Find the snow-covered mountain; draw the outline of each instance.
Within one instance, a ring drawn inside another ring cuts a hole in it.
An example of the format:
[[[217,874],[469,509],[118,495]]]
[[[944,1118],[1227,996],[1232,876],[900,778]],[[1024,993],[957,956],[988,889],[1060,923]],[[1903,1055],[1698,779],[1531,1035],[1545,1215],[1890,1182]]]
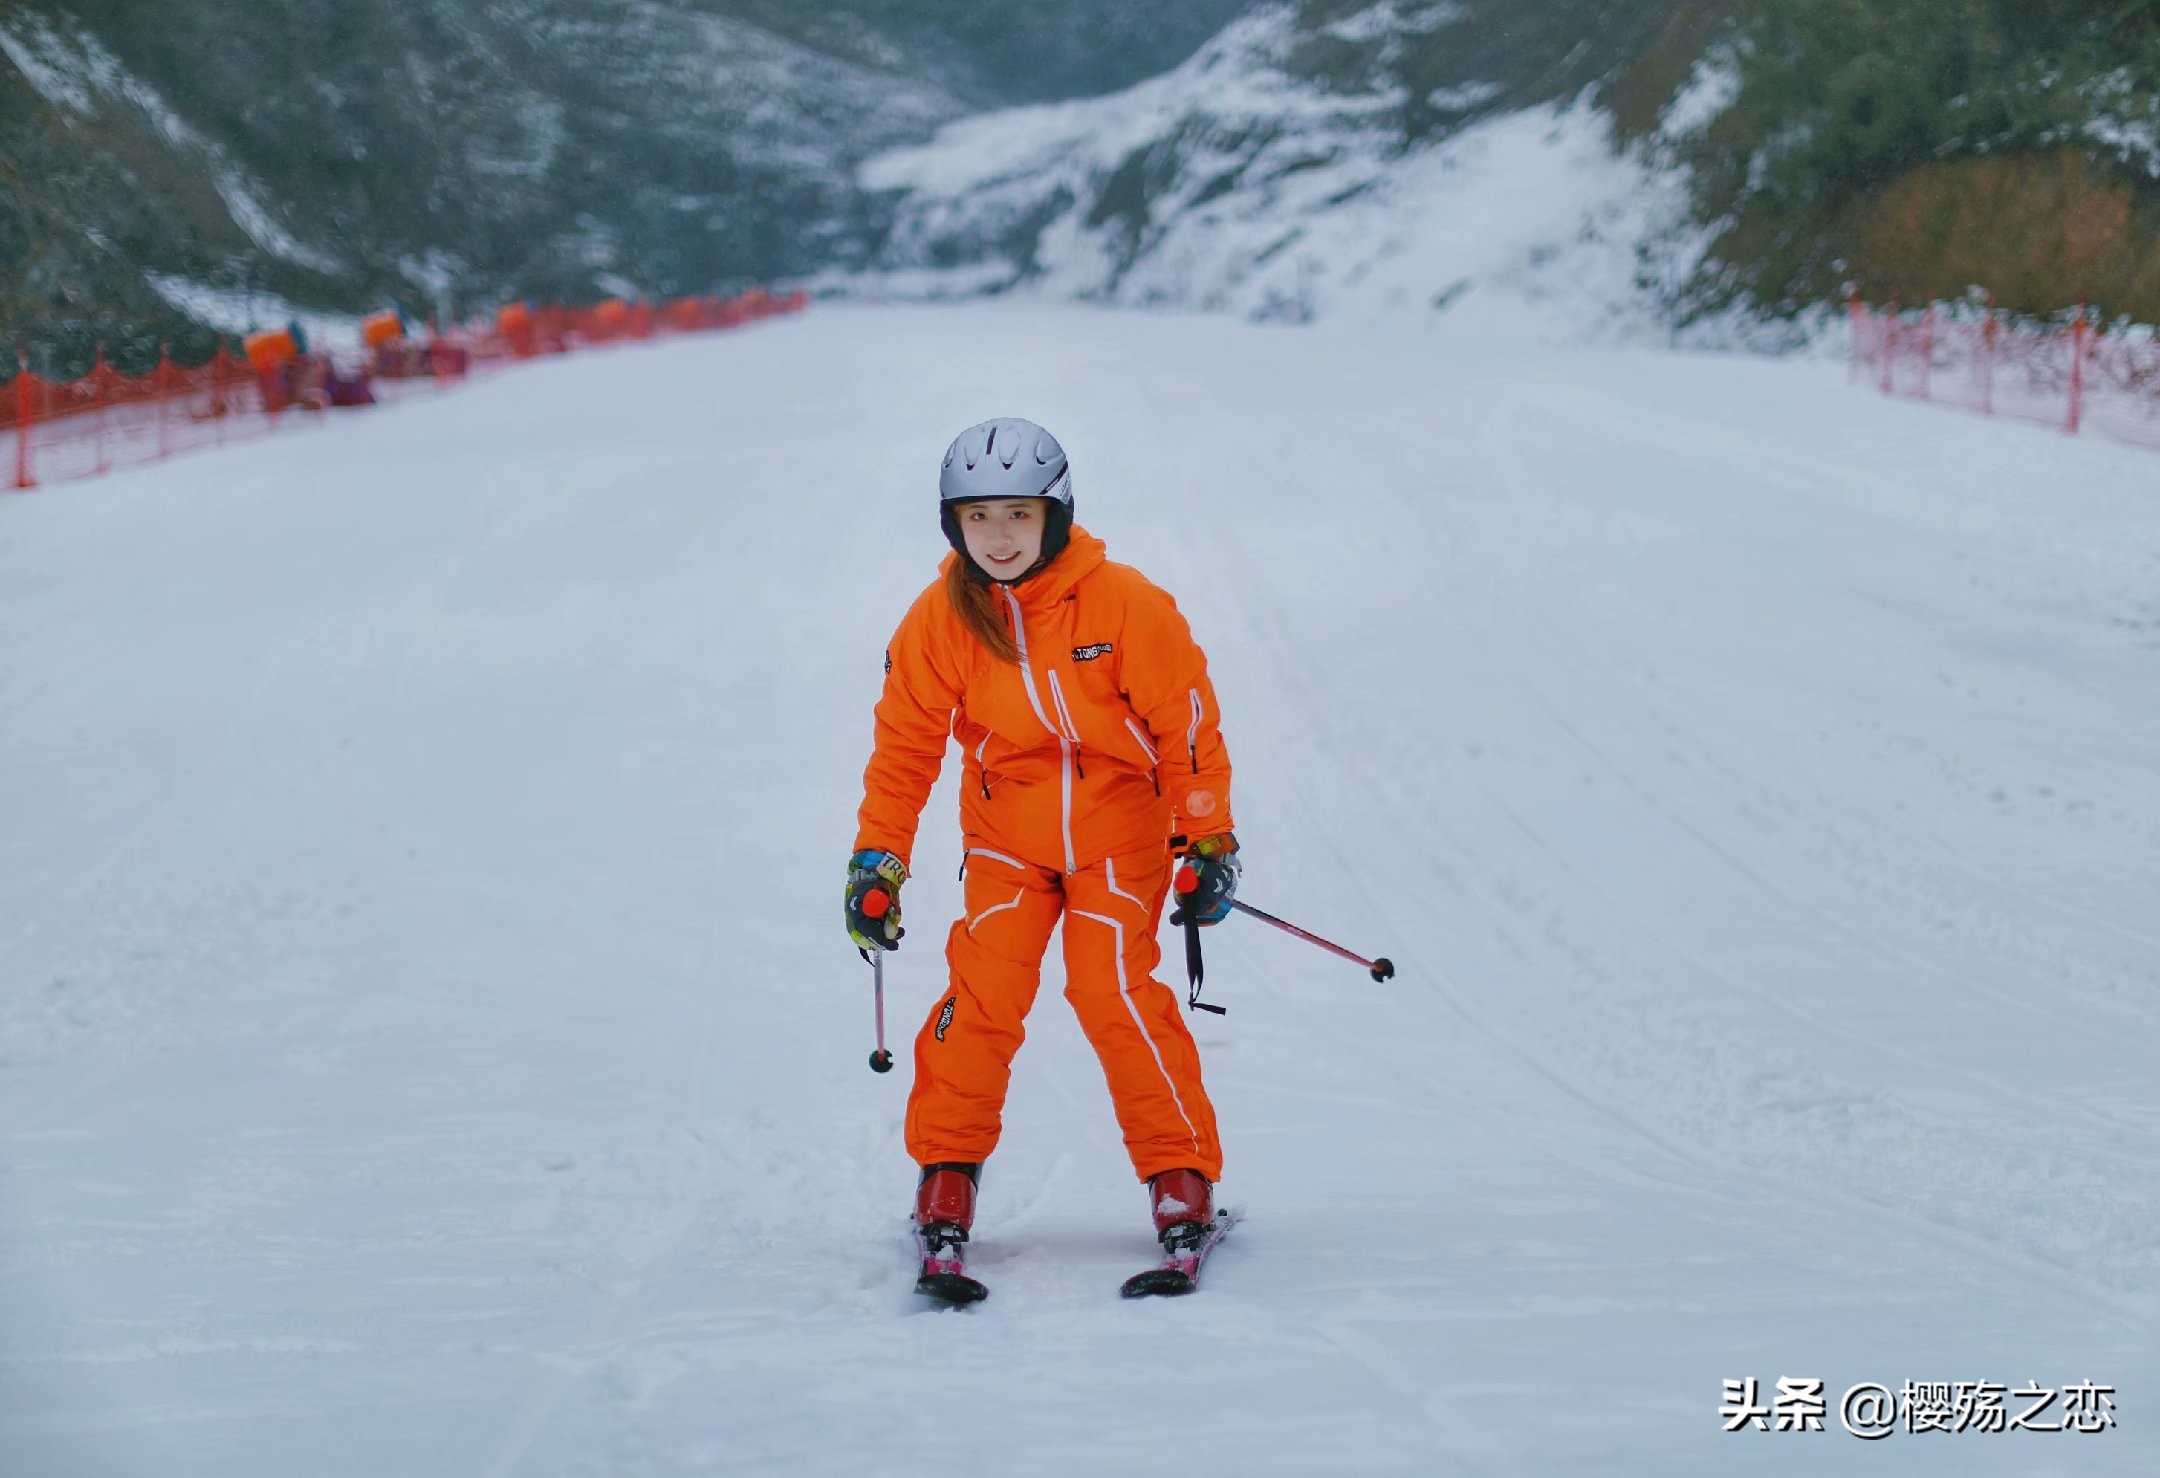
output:
[[[216,5],[140,0],[22,0],[0,18],[0,169],[19,185],[0,200],[0,313],[22,338],[80,363],[96,340],[139,359],[191,318],[232,330],[297,305],[348,311],[396,298],[423,309],[523,294],[668,293],[813,272],[878,294],[1001,291],[1026,282],[1058,295],[1301,319],[1360,306],[1390,314],[1462,308],[1502,284],[1557,302],[1568,319],[1648,321],[1634,246],[1679,211],[1676,175],[1613,149],[1602,93],[1659,37],[1684,0],[1554,0],[1529,8],[1493,0],[1203,0],[1164,16],[1132,0],[1089,0],[1049,9],[1007,0],[865,0],[804,6],[761,0],[505,0],[479,9],[447,0],[358,0],[330,11],[296,0],[265,0],[239,19]]]
[[[95,339],[140,354],[188,314],[249,313],[282,301],[347,311],[399,298],[428,309],[441,294],[464,306],[517,294],[677,293],[794,274],[861,254],[852,170],[857,160],[981,107],[1123,87],[1181,59],[1246,0],[1192,0],[1167,16],[1131,0],[1069,0],[1054,8],[1013,0],[499,0],[482,7],[451,0],[254,0],[243,8],[201,0],[8,0],[0,27],[0,329],[81,365]]]
[[[0,326],[79,370],[97,340],[139,359],[190,315],[230,326],[286,302],[345,313],[393,298],[479,307],[512,295],[670,294],[786,277],[884,297],[1012,292],[1225,311],[1256,319],[1494,317],[1520,332],[1523,310],[1573,336],[1628,328],[1725,336],[1760,320],[1772,340],[1790,341],[1853,283],[1879,301],[1958,295],[1985,281],[2013,311],[2047,314],[2079,299],[2148,322],[2160,300],[2149,79],[2160,72],[2160,20],[2135,7],[1915,0],[1846,26],[1831,7],[1691,0],[1062,0],[344,0],[9,0],[0,20]]]
[[[1058,297],[1227,310],[1258,319],[1303,319],[1343,313],[1419,317],[1489,305],[1512,316],[1526,297],[1577,329],[1654,321],[1673,277],[1689,264],[1685,188],[1656,135],[1623,148],[1601,98],[1643,51],[1676,6],[1561,3],[1526,8],[1496,0],[1382,0],[1357,6],[1305,2],[1269,4],[1232,24],[1176,70],[1111,96],[971,116],[946,124],[930,143],[891,150],[865,163],[860,179],[886,211],[875,282],[838,278],[841,285],[900,295],[944,296],[1025,288]]]

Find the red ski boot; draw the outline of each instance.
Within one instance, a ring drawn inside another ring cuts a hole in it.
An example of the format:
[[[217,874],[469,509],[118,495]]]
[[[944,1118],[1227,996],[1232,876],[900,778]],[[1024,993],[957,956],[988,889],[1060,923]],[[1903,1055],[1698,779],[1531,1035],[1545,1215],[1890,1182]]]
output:
[[[1149,1179],[1152,1213],[1165,1254],[1160,1264],[1126,1280],[1121,1290],[1126,1298],[1186,1295],[1197,1289],[1200,1270],[1209,1253],[1237,1220],[1235,1212],[1215,1212],[1211,1184],[1198,1171],[1188,1168],[1165,1171]]]
[[[1196,1244],[1214,1219],[1211,1183],[1196,1170],[1175,1169],[1159,1173],[1149,1180],[1151,1207],[1158,1236],[1167,1251],[1179,1251]]]
[[[976,1189],[981,1167],[972,1163],[942,1163],[923,1167],[913,1218],[922,1265],[915,1291],[956,1305],[978,1301],[987,1296],[987,1288],[964,1272],[965,1246],[974,1216]]]

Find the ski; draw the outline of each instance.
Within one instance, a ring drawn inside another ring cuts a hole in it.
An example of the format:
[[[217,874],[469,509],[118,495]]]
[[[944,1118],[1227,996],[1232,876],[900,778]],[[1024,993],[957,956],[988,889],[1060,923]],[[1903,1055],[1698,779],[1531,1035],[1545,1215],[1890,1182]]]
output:
[[[964,1306],[987,1298],[988,1288],[964,1272],[965,1241],[945,1226],[916,1228],[916,1240],[921,1262],[915,1292],[950,1306]]]
[[[1208,1255],[1240,1218],[1240,1214],[1226,1209],[1218,1212],[1214,1220],[1203,1227],[1194,1226],[1184,1245],[1170,1247],[1158,1265],[1128,1278],[1122,1285],[1122,1296],[1129,1298],[1184,1295],[1196,1291],[1201,1270]]]

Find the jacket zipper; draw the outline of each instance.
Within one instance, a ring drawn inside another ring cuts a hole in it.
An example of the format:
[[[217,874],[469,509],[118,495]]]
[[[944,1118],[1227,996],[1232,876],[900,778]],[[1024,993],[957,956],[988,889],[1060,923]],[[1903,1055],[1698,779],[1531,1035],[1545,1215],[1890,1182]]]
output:
[[[1053,703],[1063,729],[1072,742],[1074,763],[1080,779],[1085,780],[1084,764],[1081,757],[1083,748],[1077,726],[1063,697],[1062,688],[1056,671],[1053,667],[1047,672]]]
[[[1188,745],[1189,757],[1194,775],[1198,773],[1196,744],[1198,731],[1203,721],[1203,709],[1201,699],[1196,687],[1189,690],[1192,720],[1188,731]]]
[[[1061,826],[1067,876],[1077,871],[1071,835],[1072,770],[1073,760],[1070,740],[1050,721],[1042,705],[1030,664],[1023,617],[1018,601],[1008,587],[999,586],[1010,609],[1024,686],[1034,713],[1046,731],[1056,735],[1061,749]]]

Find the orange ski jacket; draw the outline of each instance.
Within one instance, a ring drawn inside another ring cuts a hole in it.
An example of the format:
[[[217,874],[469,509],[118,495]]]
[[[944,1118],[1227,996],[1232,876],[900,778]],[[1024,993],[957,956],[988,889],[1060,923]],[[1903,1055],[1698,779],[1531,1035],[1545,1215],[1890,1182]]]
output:
[[[913,602],[889,645],[855,847],[884,849],[909,862],[921,812],[942,767],[948,736],[962,749],[961,824],[966,847],[989,849],[1067,875],[1107,857],[1162,846],[1175,831],[1195,839],[1231,831],[1231,769],[1203,653],[1171,597],[1131,567],[1108,561],[1101,541],[1075,525],[1066,548],[1042,572],[1016,585],[996,587],[1022,657],[1018,666],[999,661],[963,624],[944,592],[942,575]]]

